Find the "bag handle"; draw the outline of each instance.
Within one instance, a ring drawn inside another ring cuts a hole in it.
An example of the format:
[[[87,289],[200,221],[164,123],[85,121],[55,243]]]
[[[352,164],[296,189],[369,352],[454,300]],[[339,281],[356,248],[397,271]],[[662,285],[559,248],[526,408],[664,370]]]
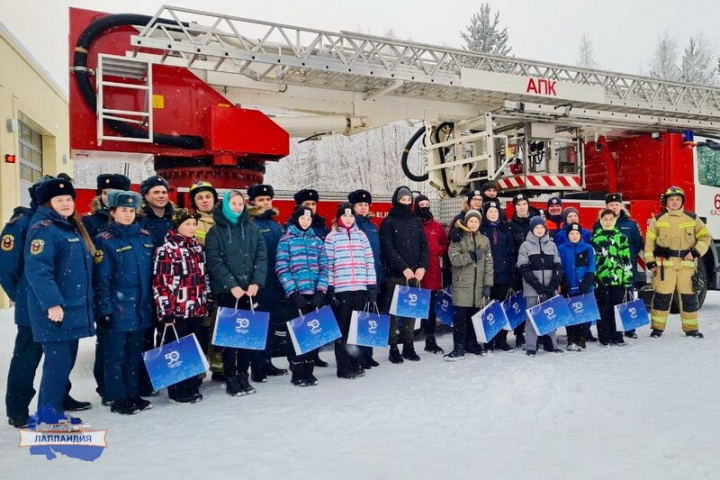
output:
[[[250,309],[253,314],[255,314],[253,297],[249,295],[248,294],[248,298],[250,299]],[[240,298],[236,298],[235,307],[235,312],[233,313],[237,313],[238,309],[239,302]]]
[[[158,347],[159,348],[163,346],[164,345],[166,333],[168,328],[168,324],[164,324],[164,328],[160,343]],[[180,338],[175,327],[174,323],[170,324],[175,334],[176,340],[180,341]]]
[[[371,303],[370,302],[366,302],[364,307],[363,309],[363,313],[367,313],[370,314]],[[377,315],[380,315],[379,309],[377,303],[378,302],[372,302],[372,308],[373,306]]]

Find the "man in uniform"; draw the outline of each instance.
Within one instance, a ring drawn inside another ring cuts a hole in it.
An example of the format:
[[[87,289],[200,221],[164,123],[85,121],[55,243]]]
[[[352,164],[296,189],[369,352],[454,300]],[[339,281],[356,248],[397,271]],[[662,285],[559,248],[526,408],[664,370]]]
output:
[[[684,210],[685,194],[681,188],[673,186],[667,189],[662,198],[665,209],[651,220],[647,230],[644,251],[646,265],[653,273],[652,283],[654,290],[651,313],[652,327],[651,337],[657,338],[661,336],[665,328],[673,294],[678,292],[682,329],[689,337],[704,338],[699,331],[698,320],[699,303],[697,293],[694,289],[692,280],[697,270],[697,260],[709,250],[712,239],[706,226],[694,213]]]

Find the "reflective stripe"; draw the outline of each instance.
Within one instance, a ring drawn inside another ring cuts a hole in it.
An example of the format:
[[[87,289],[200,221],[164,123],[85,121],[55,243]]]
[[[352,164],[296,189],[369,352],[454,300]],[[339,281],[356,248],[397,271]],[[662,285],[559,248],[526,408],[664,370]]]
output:
[[[700,324],[697,318],[683,318],[681,315],[681,322],[683,326],[690,327],[696,327]]]
[[[696,238],[697,239],[698,239],[704,236],[709,235],[709,231],[708,230],[706,227],[703,227],[700,231],[695,234]]]
[[[679,224],[678,228],[679,227],[681,229],[686,228],[690,228],[695,226],[695,222],[693,221],[691,222],[686,222]]]
[[[650,252],[645,252],[644,255],[644,259],[646,263],[650,262],[655,260],[654,254]]]
[[[651,320],[656,323],[662,324],[666,324],[667,322],[667,316],[662,317],[657,315],[651,315]]]
[[[657,227],[665,227],[670,228],[670,226],[671,226],[669,222],[659,222],[659,220],[656,224]]]
[[[669,266],[673,266],[673,262],[672,260],[662,259],[658,259],[657,261],[658,265]]]
[[[654,240],[658,237],[657,236],[654,232],[648,231],[647,230],[646,236]]]
[[[694,268],[696,267],[696,263],[695,260],[690,261],[684,260],[685,261],[681,261],[680,265],[684,267]]]

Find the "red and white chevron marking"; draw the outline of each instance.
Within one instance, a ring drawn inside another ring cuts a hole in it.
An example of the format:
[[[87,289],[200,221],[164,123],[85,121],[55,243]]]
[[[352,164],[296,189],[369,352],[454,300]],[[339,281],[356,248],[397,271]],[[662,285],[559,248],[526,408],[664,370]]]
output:
[[[524,187],[529,188],[550,188],[569,189],[580,188],[582,184],[581,177],[577,175],[529,175],[525,176],[519,176],[505,177],[498,180],[498,183],[501,189],[505,189],[520,188]]]

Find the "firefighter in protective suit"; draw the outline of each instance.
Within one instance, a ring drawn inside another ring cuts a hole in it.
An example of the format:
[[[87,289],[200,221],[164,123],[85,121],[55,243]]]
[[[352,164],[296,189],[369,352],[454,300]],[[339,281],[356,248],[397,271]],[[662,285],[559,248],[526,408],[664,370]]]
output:
[[[689,336],[697,338],[704,338],[699,331],[698,318],[699,303],[697,293],[693,286],[693,277],[697,270],[698,259],[708,251],[712,238],[706,226],[698,216],[682,208],[685,202],[685,193],[680,187],[671,187],[663,194],[662,199],[665,209],[651,220],[647,230],[644,251],[646,266],[654,272],[652,284],[654,291],[651,313],[652,327],[651,336],[656,338],[661,336],[665,328],[673,295],[676,290],[679,297],[680,313],[683,331]]]

